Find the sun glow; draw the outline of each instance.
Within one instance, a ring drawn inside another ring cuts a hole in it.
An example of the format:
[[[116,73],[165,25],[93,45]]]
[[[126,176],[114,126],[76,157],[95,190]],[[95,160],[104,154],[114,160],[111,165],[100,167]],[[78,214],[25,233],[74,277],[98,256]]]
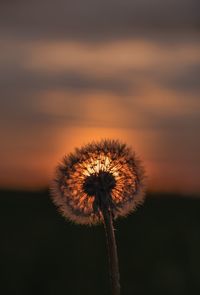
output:
[[[88,162],[85,162],[82,164],[85,169],[83,172],[83,175],[88,176],[92,175],[93,174],[97,174],[101,171],[105,171],[103,172],[110,171],[115,177],[119,176],[119,172],[117,170],[116,166],[113,166],[111,158],[103,154],[100,154],[97,159],[91,158],[86,161]]]

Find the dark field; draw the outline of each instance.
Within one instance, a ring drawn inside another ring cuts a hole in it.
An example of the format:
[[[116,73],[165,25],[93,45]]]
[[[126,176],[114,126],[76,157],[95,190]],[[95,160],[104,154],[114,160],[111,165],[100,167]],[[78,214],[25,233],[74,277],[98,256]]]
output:
[[[0,270],[0,294],[25,295],[52,295],[109,294],[109,280],[107,272],[107,257],[103,226],[92,227],[78,226],[67,222],[57,212],[49,197],[47,192],[2,192],[0,194],[0,216],[1,236],[0,251],[1,255]],[[149,194],[145,203],[138,211],[127,218],[116,221],[116,234],[120,262],[122,295],[193,295],[200,294],[200,199],[184,198],[171,195],[155,195]]]

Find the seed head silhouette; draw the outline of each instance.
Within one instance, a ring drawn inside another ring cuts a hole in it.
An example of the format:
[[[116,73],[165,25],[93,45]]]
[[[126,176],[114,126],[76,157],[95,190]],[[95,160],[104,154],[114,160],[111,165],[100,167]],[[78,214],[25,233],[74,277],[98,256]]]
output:
[[[91,143],[81,148],[77,148],[74,153],[64,157],[62,161],[57,168],[55,180],[53,181],[52,190],[53,201],[59,209],[63,216],[77,223],[84,224],[95,224],[103,221],[102,212],[102,206],[107,205],[112,212],[114,220],[119,216],[125,216],[136,208],[138,204],[142,204],[144,197],[144,170],[140,161],[132,150],[124,144],[118,141],[104,140],[103,141]],[[103,193],[104,197],[100,198]]]
[[[115,140],[101,140],[103,141],[90,143],[80,148],[76,148],[74,153],[65,156],[57,167],[56,174],[51,190],[52,200],[64,217],[76,223],[93,225],[103,222],[105,227],[110,265],[110,271],[112,295],[120,295],[119,274],[117,251],[113,226],[113,220],[121,216],[125,216],[135,210],[136,207],[143,202],[144,198],[145,178],[144,173],[144,169],[140,161],[132,149],[125,144]]]

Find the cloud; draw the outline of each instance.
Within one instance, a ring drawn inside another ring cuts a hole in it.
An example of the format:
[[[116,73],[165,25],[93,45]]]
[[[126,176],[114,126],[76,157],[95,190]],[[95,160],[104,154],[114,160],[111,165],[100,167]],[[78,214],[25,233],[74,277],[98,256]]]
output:
[[[46,89],[47,90],[52,90],[61,89],[83,91],[102,90],[110,92],[122,93],[127,91],[129,87],[129,81],[128,81],[122,77],[120,78],[114,78],[110,77],[110,79],[101,77],[94,77],[85,75],[82,73],[71,71],[63,71],[60,73],[52,73],[32,72],[28,70],[20,69],[16,69],[6,75],[1,80],[1,85],[4,89],[9,91],[9,86],[12,85],[12,91],[14,90],[17,92],[21,90],[25,91],[29,91],[33,93],[39,91]]]
[[[63,0],[25,1],[21,0],[16,2],[5,1],[1,3],[0,24],[2,34],[25,37],[29,39],[37,38],[79,40],[91,40],[96,41],[114,39],[129,38],[138,33],[144,31],[155,31],[159,32],[179,30],[197,30],[200,24],[198,11],[199,7],[198,1],[194,0],[170,0],[166,1],[154,0],[135,0],[137,1],[127,0],[123,1],[117,0],[105,1],[107,0],[84,0],[69,1]]]
[[[193,64],[193,63],[185,65],[180,66],[180,67],[179,71],[175,71],[162,76],[162,74],[158,77],[157,78],[165,87],[177,90],[178,91],[184,92],[195,93],[198,95],[200,92],[200,85],[199,81],[200,73],[200,61],[199,59],[199,63]]]
[[[109,136],[119,137],[137,148],[145,158],[149,170],[151,187],[155,189],[174,189],[200,191],[198,178],[200,163],[199,154],[200,144],[199,135],[199,75],[200,47],[198,39],[198,30],[199,22],[197,4],[195,0],[146,1],[142,0],[130,1],[61,1],[20,1],[16,3],[8,1],[1,4],[0,31],[1,40],[0,70],[1,170],[1,184],[36,186],[47,183],[49,174],[55,163],[64,152],[69,152],[73,147],[92,139]],[[145,33],[140,35],[141,30]]]
[[[145,126],[149,128],[158,128],[163,125],[164,120],[169,121],[169,117],[178,118],[187,114],[194,115],[198,112],[198,93],[200,92],[198,84],[199,60],[199,45],[194,42],[180,44],[178,39],[175,45],[161,46],[159,41],[136,40],[128,41],[115,42],[98,46],[91,44],[86,46],[80,43],[61,42],[32,42],[8,41],[8,46],[4,46],[0,59],[1,67],[0,71],[1,75],[0,81],[1,89],[1,120],[9,118],[20,120],[25,120],[31,124],[36,121],[42,124],[92,124],[96,126],[118,126],[131,128]],[[105,118],[105,114],[96,112],[93,118],[88,119],[83,116],[84,105],[90,106],[90,103],[95,109],[95,104],[101,109],[106,108],[106,100],[111,115],[112,111],[111,105],[117,104],[117,108],[113,107],[114,111],[121,109],[123,120]],[[130,124],[133,113],[134,117],[133,123]]]

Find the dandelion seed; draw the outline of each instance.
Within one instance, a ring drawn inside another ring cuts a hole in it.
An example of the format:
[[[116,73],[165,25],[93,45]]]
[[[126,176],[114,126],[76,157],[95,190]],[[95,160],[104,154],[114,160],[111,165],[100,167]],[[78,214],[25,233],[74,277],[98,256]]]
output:
[[[135,210],[136,207],[144,201],[144,182],[145,184],[144,170],[139,159],[131,149],[118,141],[110,140],[103,140],[99,142],[94,142],[80,148],[77,148],[74,153],[64,157],[62,161],[58,166],[56,172],[56,176],[52,186],[52,197],[53,201],[63,216],[76,223],[93,225],[103,222],[105,227],[106,232],[110,264],[110,272],[113,295],[120,295],[119,275],[117,251],[113,227],[113,220],[121,216],[125,216]]]
[[[120,216],[125,216],[134,210],[137,206],[143,202],[144,196],[144,170],[134,152],[127,146],[117,141],[105,140],[98,143],[92,143],[76,150],[74,154],[64,157],[62,161],[57,168],[55,180],[53,181],[52,190],[53,201],[58,207],[63,216],[77,223],[84,224],[95,224],[103,221],[100,202],[109,202],[109,205],[112,209],[112,214],[114,219]],[[98,194],[103,191],[110,195],[107,200],[99,200]],[[83,208],[81,205],[84,198],[85,203]]]

